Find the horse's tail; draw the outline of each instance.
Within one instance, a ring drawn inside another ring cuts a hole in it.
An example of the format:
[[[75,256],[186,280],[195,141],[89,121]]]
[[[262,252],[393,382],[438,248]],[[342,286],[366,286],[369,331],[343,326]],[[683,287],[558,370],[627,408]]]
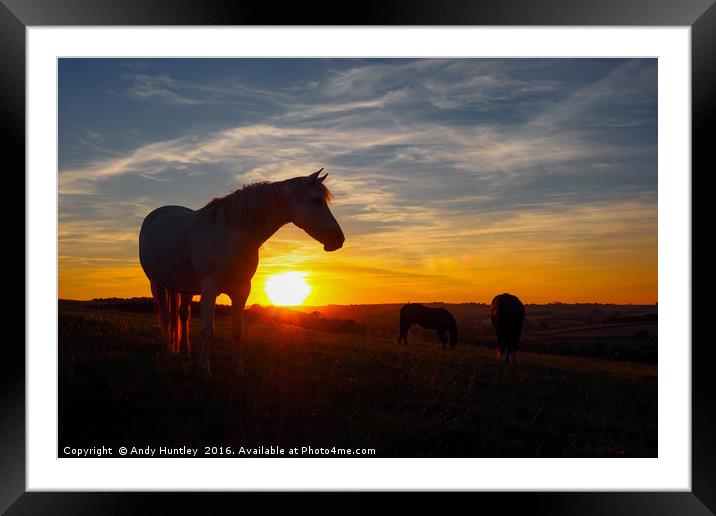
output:
[[[168,311],[165,315],[167,298],[165,288],[160,288],[153,280],[151,283],[151,289],[153,300],[153,306],[155,315],[163,336],[165,339],[168,338],[168,329],[167,325],[168,321]]]
[[[171,289],[161,288],[152,283],[152,292],[154,304],[154,310],[164,338],[168,341],[171,352],[179,352],[181,326],[179,323],[179,294]]]
[[[171,289],[167,289],[167,293],[169,300],[169,331],[170,347],[173,353],[177,353],[179,352],[181,336],[181,326],[179,318],[180,294]]]

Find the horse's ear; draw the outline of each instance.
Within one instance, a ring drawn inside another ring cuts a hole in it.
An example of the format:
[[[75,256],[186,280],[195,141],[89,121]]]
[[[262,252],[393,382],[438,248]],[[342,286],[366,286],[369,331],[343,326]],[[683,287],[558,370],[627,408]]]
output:
[[[322,183],[326,178],[328,174],[327,172],[326,174],[321,177],[318,177],[317,180],[318,183]]]
[[[310,182],[316,182],[318,179],[319,174],[322,172],[323,168],[321,168],[321,169],[308,176],[309,183]]]

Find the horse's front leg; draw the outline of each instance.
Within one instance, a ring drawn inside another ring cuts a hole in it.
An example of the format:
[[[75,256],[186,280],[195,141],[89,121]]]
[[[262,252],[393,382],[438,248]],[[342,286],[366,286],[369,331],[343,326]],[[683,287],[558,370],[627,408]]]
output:
[[[190,326],[189,317],[190,319],[191,306],[190,306],[192,298],[191,294],[185,293],[181,293],[181,300],[179,312],[180,322],[180,332],[181,336],[180,345],[180,352],[187,356],[191,353],[189,351],[190,343]]]
[[[216,283],[212,277],[211,279],[203,280],[201,284],[201,298],[200,305],[201,309],[202,331],[202,346],[200,358],[200,368],[201,372],[205,377],[211,374],[209,359],[214,332],[214,314],[216,299],[219,293]]]
[[[251,289],[251,282],[241,282],[235,286],[233,290],[229,293],[232,303],[232,336],[234,360],[235,369],[238,374],[244,373],[240,350],[240,345],[243,332],[243,316],[245,305]]]

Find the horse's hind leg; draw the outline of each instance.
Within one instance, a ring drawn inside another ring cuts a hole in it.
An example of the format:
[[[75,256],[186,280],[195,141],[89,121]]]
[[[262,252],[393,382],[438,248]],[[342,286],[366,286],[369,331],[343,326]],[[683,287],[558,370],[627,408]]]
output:
[[[438,330],[438,333],[439,337],[442,347],[443,351],[445,348],[446,341],[446,337],[445,330],[440,329],[442,330]]]
[[[191,309],[190,306],[192,295],[183,292],[180,296],[180,307],[179,311],[180,325],[180,333],[181,337],[180,344],[180,351],[182,354],[189,355],[190,347],[190,330],[189,321]]]
[[[506,344],[503,349],[501,359],[502,357],[502,362],[507,363],[509,363],[510,359],[510,356],[512,352],[512,348],[510,344]]]
[[[408,325],[401,323],[400,328],[400,334],[398,340],[398,344],[402,343],[407,346],[408,344],[408,334],[410,327],[410,325]]]

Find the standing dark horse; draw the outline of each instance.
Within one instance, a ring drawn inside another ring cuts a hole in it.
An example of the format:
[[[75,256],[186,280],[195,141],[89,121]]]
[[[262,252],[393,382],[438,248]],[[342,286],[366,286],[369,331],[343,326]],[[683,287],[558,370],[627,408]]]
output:
[[[408,345],[407,338],[409,329],[413,324],[417,324],[426,329],[436,329],[444,350],[446,339],[446,331],[449,332],[450,338],[449,342],[450,346],[454,348],[457,342],[457,327],[456,322],[452,314],[447,310],[443,308],[433,308],[427,307],[421,304],[411,303],[403,306],[400,312],[400,332],[397,343],[400,344],[402,340],[405,345]]]
[[[162,330],[172,351],[189,352],[189,307],[193,295],[201,294],[202,342],[200,366],[203,374],[210,374],[209,357],[214,331],[214,311],[216,299],[221,293],[227,294],[232,300],[232,334],[235,367],[242,372],[240,349],[244,306],[250,292],[252,278],[258,266],[260,246],[285,224],[292,222],[324,245],[325,252],[342,248],[345,236],[326,203],[330,200],[330,193],[323,183],[326,176],[318,177],[322,169],[310,175],[277,182],[258,183],[246,186],[222,198],[218,198],[196,211],[181,206],[164,206],[153,211],[144,219],[139,238],[140,263],[150,282],[156,310]]]
[[[501,359],[505,362],[517,362],[516,355],[525,315],[525,309],[523,304],[516,296],[506,293],[494,297],[491,306],[491,320],[496,333],[498,342],[497,347],[497,360]]]

